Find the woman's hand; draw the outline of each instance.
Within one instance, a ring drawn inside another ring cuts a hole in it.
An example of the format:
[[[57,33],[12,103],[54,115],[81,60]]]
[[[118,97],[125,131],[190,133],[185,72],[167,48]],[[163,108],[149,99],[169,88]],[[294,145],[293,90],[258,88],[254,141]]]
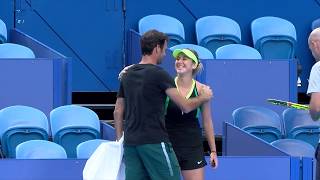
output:
[[[218,160],[216,151],[212,151],[210,154],[210,164],[215,170],[218,166]]]

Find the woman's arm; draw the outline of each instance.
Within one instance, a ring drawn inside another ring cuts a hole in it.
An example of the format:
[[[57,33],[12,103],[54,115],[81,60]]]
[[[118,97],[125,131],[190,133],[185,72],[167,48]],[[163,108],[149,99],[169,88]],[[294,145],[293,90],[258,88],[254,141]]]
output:
[[[203,125],[205,132],[206,138],[208,142],[209,148],[210,146],[210,162],[213,167],[217,167],[218,164],[216,147],[215,140],[214,130],[213,125],[211,114],[211,108],[210,101],[205,103],[202,106],[202,115]]]
[[[212,118],[211,113],[211,108],[210,101],[208,101],[201,105],[202,111],[202,117],[203,125],[205,132],[206,138],[208,142],[208,144],[210,148],[210,162],[212,166],[216,168],[218,166],[218,162],[216,148],[214,131]],[[206,85],[204,85],[198,82],[197,83],[197,89],[199,89]]]

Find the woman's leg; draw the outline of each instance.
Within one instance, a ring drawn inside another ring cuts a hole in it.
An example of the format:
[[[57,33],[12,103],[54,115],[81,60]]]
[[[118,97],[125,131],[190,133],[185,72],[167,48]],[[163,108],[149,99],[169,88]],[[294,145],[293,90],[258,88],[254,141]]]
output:
[[[190,170],[184,170],[180,171],[182,172],[183,179],[186,180],[204,180],[204,169],[203,167],[201,168]]]

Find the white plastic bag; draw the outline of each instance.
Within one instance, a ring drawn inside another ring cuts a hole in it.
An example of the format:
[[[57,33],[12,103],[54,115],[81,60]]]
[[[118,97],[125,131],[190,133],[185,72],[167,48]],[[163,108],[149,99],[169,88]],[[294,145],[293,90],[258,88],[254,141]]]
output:
[[[113,141],[102,143],[101,144],[86,162],[83,172],[83,180],[125,180],[125,167],[122,159],[123,157],[123,135],[119,141]]]

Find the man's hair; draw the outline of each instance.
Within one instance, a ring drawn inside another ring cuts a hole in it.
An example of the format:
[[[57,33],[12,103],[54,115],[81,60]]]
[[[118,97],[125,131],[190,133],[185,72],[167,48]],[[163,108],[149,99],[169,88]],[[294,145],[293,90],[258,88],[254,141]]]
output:
[[[167,35],[163,33],[153,29],[146,32],[142,35],[140,42],[141,43],[141,47],[142,55],[151,55],[154,48],[158,45],[159,45],[161,49],[163,48],[166,41],[168,41],[168,37]]]

